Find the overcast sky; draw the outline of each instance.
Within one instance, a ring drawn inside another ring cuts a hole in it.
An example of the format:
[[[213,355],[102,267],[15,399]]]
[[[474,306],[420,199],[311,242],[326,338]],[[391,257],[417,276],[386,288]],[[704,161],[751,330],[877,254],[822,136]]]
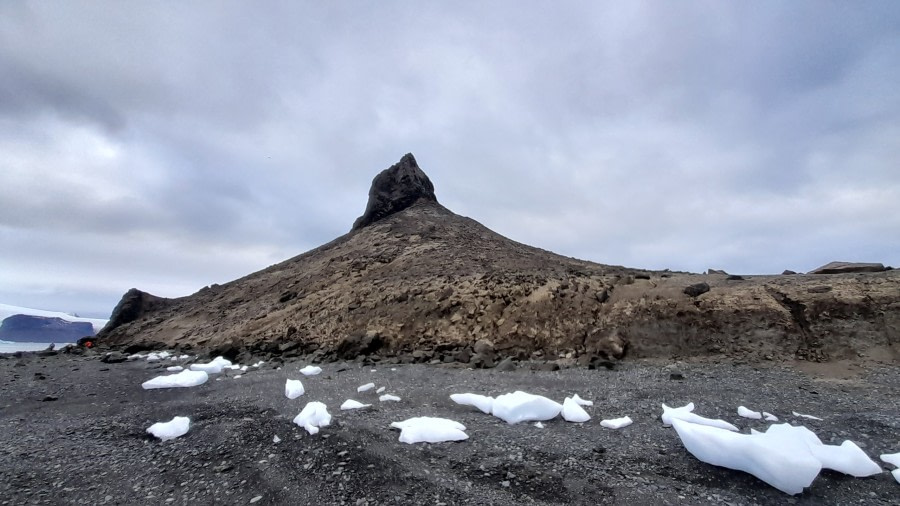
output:
[[[0,302],[104,317],[131,286],[168,298],[190,294],[206,285],[232,280],[317,246],[346,232],[364,209],[371,178],[412,151],[445,206],[515,240],[579,258],[634,267],[701,272],[710,267],[751,274],[807,271],[831,260],[870,261],[900,266],[900,2],[754,1],[620,2],[182,2],[24,2],[5,0],[0,11]]]

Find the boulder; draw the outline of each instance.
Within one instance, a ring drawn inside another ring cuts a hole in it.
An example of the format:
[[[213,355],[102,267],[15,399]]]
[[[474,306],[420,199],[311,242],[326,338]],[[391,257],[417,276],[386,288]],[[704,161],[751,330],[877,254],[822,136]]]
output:
[[[854,273],[873,273],[882,272],[886,270],[883,264],[879,263],[866,263],[846,262],[834,261],[808,272],[808,274],[831,274]]]
[[[696,297],[709,291],[710,289],[709,285],[704,282],[693,284],[684,288],[683,293],[691,297]]]
[[[419,168],[413,155],[409,153],[402,157],[398,163],[381,172],[373,179],[365,212],[353,223],[352,230],[357,230],[409,207],[421,200],[437,202],[432,183],[425,173]]]

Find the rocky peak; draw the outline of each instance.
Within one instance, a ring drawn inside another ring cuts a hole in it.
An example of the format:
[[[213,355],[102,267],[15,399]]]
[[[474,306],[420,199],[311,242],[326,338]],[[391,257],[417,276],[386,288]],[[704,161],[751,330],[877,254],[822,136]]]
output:
[[[369,193],[368,201],[364,214],[355,220],[352,230],[360,229],[385,217],[403,210],[421,200],[437,202],[433,185],[428,177],[419,167],[413,155],[409,153],[402,157],[400,161],[377,175],[373,180]]]

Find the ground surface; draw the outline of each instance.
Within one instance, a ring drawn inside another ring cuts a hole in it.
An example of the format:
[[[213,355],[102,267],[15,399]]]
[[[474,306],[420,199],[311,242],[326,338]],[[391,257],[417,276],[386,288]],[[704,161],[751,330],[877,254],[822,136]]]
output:
[[[900,487],[888,473],[860,480],[824,470],[804,495],[789,497],[746,474],[702,464],[685,451],[673,429],[660,425],[660,402],[676,405],[694,401],[700,414],[727,419],[747,431],[767,424],[740,418],[734,413],[738,405],[769,411],[790,422],[806,424],[828,444],[852,438],[875,460],[880,453],[900,451],[900,375],[886,367],[838,379],[819,378],[778,364],[759,369],[747,365],[677,364],[684,380],[670,380],[671,365],[646,362],[625,363],[613,371],[574,369],[553,372],[476,370],[420,365],[361,367],[356,364],[326,364],[321,375],[304,379],[297,371],[304,362],[289,363],[279,370],[264,367],[235,380],[231,372],[196,388],[143,391],[139,384],[163,371],[144,361],[105,365],[95,357],[0,357],[0,504],[672,504],[898,504]],[[496,418],[450,402],[450,393],[471,392],[496,395],[519,389],[561,400],[574,393],[595,401],[590,422],[579,426],[556,419],[540,429],[528,424],[508,425]],[[425,415],[451,418],[467,425],[470,440],[458,443],[406,445],[398,442],[389,422]],[[291,419],[311,400],[325,401],[335,419],[315,437],[291,423]],[[193,419],[188,435],[162,443],[144,433],[148,425],[180,415]],[[355,387],[370,381],[403,398],[400,403],[379,403],[374,392],[358,394]],[[285,378],[302,379],[307,393],[294,401],[284,398]],[[601,428],[599,420],[626,415],[636,420],[632,426],[617,431]],[[341,412],[336,408],[347,398],[375,404],[368,410]],[[792,410],[822,416],[824,421],[801,420],[790,416]]]

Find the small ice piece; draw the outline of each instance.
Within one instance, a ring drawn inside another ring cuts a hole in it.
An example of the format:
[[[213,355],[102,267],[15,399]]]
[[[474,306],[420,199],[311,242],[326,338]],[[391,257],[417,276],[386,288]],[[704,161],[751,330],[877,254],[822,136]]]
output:
[[[664,425],[673,425],[672,420],[677,419],[696,424],[710,426],[737,432],[738,428],[729,423],[719,419],[710,419],[692,413],[694,406],[693,402],[684,406],[676,408],[672,408],[662,403],[663,412],[661,418]]]
[[[605,419],[601,421],[601,426],[612,429],[617,429],[629,426],[633,423],[632,419],[627,416],[619,418],[611,419]]]
[[[758,432],[748,435],[732,432],[721,428],[691,423],[678,418],[672,418],[672,424],[686,449],[698,459],[706,463],[750,473],[770,485],[788,494],[798,494],[808,487],[820,472],[822,466],[819,460],[814,457],[803,441],[797,438],[785,438]]]
[[[248,366],[246,365],[244,365],[240,367],[240,371],[242,372],[246,372],[248,370]]]
[[[396,368],[391,368],[390,370],[393,372],[397,370]]]
[[[591,401],[585,400],[579,397],[577,393],[572,396],[572,400],[576,403],[581,406],[593,406],[593,401]]]
[[[792,415],[796,417],[801,417],[809,419],[818,420],[823,420],[823,419],[812,415],[804,414],[799,413],[795,411],[792,411]]]
[[[492,410],[493,415],[511,424],[527,421],[543,421],[552,419],[559,415],[562,410],[562,405],[548,398],[520,391],[501,395],[494,399]]]
[[[786,423],[772,425],[766,431],[766,435],[785,441],[799,440],[804,442],[813,456],[820,461],[822,468],[833,470],[856,477],[868,477],[883,472],[880,466],[868,457],[864,451],[852,441],[846,440],[840,445],[825,445],[814,432],[803,426],[792,426]]]
[[[193,364],[190,366],[190,370],[195,371],[203,371],[209,374],[216,374],[221,373],[224,368],[233,364],[231,362],[223,357],[219,356],[214,359],[210,362],[205,364]]]
[[[205,383],[208,379],[208,374],[203,371],[189,371],[185,370],[171,375],[158,376],[141,384],[142,388],[147,390],[151,389],[172,388],[184,388],[197,386]]]
[[[435,443],[453,441],[458,441],[468,439],[468,435],[464,431],[466,430],[465,426],[455,421],[443,418],[427,417],[417,417],[398,422],[391,423],[391,427],[401,429],[399,441],[404,443],[411,444],[420,442]]]
[[[544,428],[544,424],[541,422],[535,422],[533,425],[538,428],[542,429]]]
[[[375,388],[375,384],[373,383],[369,383],[362,385],[357,388],[357,392],[360,393],[365,392],[371,390]]]
[[[340,406],[340,410],[352,410],[357,409],[366,408],[371,406],[371,404],[364,404],[354,400],[348,399]]]
[[[273,443],[277,444],[281,442],[281,438],[277,435],[274,435],[273,439]]]
[[[190,356],[185,354],[177,357],[177,360],[186,360],[191,358]]]
[[[233,379],[238,379],[242,377],[242,375],[240,374],[233,376]]]
[[[227,365],[222,368],[224,369],[234,370],[238,370],[242,367],[239,365]]]
[[[564,419],[569,422],[580,423],[586,422],[590,419],[590,415],[576,402],[572,398],[566,397],[563,404],[561,412]]]
[[[890,454],[881,454],[880,459],[885,462],[891,464],[895,466],[900,467],[900,452],[896,453]]]
[[[487,414],[491,414],[495,398],[487,396],[471,393],[463,393],[461,394],[454,394],[450,395],[451,400],[460,405],[471,406],[476,408]]]
[[[386,389],[386,387],[385,386],[381,386],[383,387],[379,387],[376,391],[376,394],[380,394],[384,392]]]
[[[166,370],[169,372],[181,372],[184,368],[181,366],[171,366],[166,368]]]
[[[305,390],[300,380],[295,380],[287,379],[285,386],[285,394],[288,399],[295,399],[305,393]]]
[[[168,422],[157,422],[150,426],[146,431],[156,437],[163,441],[165,441],[179,437],[187,433],[190,426],[190,418],[177,416]]]
[[[251,365],[251,367],[258,368],[264,364],[266,362],[262,361],[258,361],[257,363]]]
[[[313,435],[319,432],[319,428],[330,425],[331,416],[328,412],[325,404],[317,401],[310,401],[294,419],[293,422],[307,430],[309,434]]]
[[[315,366],[309,365],[299,370],[300,373],[306,376],[318,375],[322,372],[322,368]]]
[[[379,401],[383,402],[390,401],[399,401],[402,399],[399,397],[394,395],[388,394],[384,394],[379,397]]]
[[[769,421],[776,422],[780,420],[774,415],[770,413],[763,411],[762,414],[764,417],[765,421]]]
[[[737,409],[737,414],[742,417],[750,419],[761,419],[763,415],[759,412],[750,410],[744,406],[739,406]]]

